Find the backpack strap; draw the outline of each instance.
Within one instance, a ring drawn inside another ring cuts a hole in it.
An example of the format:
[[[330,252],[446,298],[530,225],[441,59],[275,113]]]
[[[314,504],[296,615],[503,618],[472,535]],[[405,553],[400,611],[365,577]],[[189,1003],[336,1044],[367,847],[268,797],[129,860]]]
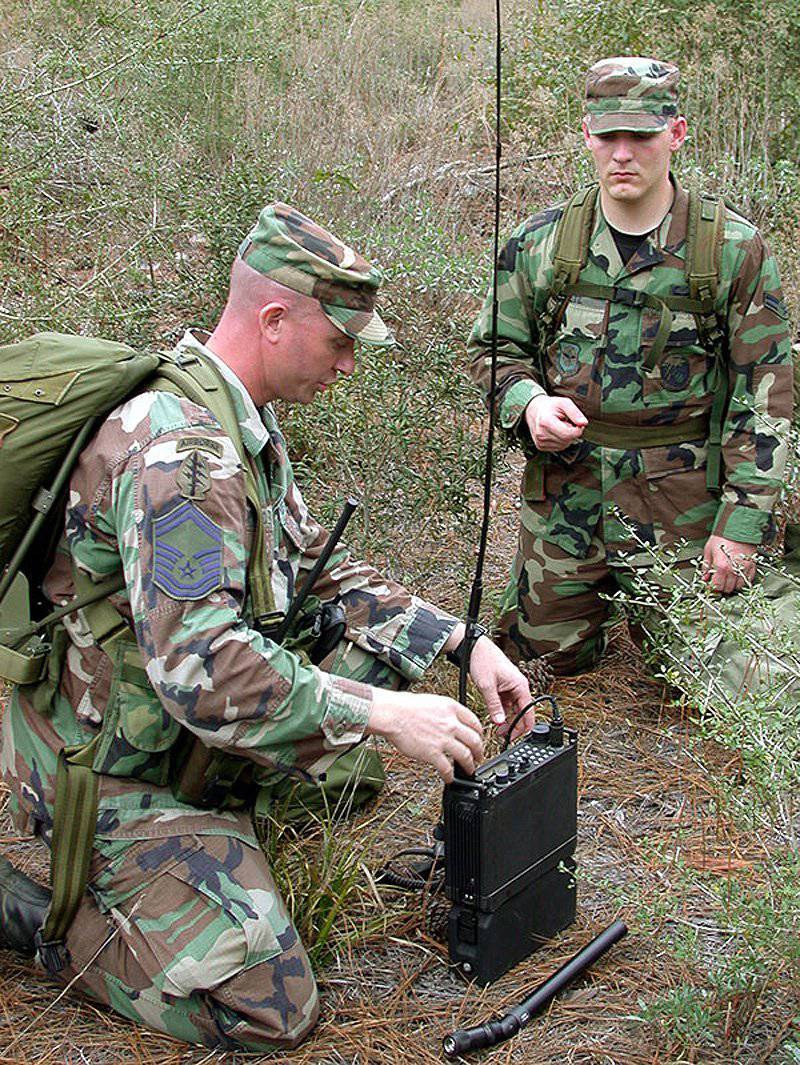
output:
[[[556,226],[553,259],[553,278],[545,306],[539,317],[540,340],[539,344],[540,368],[544,384],[545,354],[554,337],[558,322],[571,293],[567,290],[576,284],[587,258],[599,188],[596,184],[580,189],[566,202]]]
[[[695,315],[702,344],[711,355],[722,356],[724,351],[725,334],[716,312],[715,304],[718,293],[724,232],[725,208],[723,201],[690,192],[689,197],[685,268],[685,273],[690,299],[699,305]]]
[[[698,306],[694,313],[701,344],[716,361],[712,383],[713,397],[709,428],[706,484],[709,491],[718,491],[720,483],[722,427],[728,400],[728,392],[724,379],[725,331],[716,311],[716,299],[718,294],[725,219],[725,205],[721,200],[690,192],[689,198],[685,269],[690,301],[696,302]]]
[[[87,884],[98,811],[99,778],[92,768],[95,749],[102,736],[102,731],[87,744],[64,748],[59,752],[56,781],[51,849],[50,875],[52,895],[42,928],[37,931],[35,939],[38,959],[51,974],[59,973],[69,962],[69,955],[64,940],[81,903]]]

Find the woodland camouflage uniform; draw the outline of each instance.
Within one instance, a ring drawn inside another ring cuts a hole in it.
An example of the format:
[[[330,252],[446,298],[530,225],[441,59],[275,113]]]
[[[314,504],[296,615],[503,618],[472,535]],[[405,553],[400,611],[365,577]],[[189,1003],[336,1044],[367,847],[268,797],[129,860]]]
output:
[[[72,474],[64,538],[44,589],[55,604],[72,598],[77,581],[124,572],[125,588],[112,602],[131,629],[101,650],[81,611],[67,618],[65,666],[49,714],[41,714],[22,690],[14,693],[4,721],[3,767],[17,828],[51,841],[57,751],[65,745],[87,743],[106,722],[96,754],[100,798],[89,890],[66,938],[71,962],[61,977],[124,1015],[189,1042],[251,1050],[294,1045],[308,1032],[318,1016],[317,992],[308,959],[275,886],[245,803],[257,785],[268,786],[290,774],[317,780],[337,756],[362,740],[371,703],[369,685],[396,686],[417,679],[436,656],[457,622],[337,548],[313,591],[309,605],[338,598],[346,617],[346,636],[319,668],[257,630],[246,572],[256,544],[254,515],[246,500],[243,470],[231,440],[208,410],[167,391],[144,391],[108,416]],[[257,410],[240,380],[189,331],[176,351],[213,362],[228,384],[246,450],[254,461],[275,608],[282,613],[328,537],[303,502],[272,408]],[[370,306],[381,275],[296,212],[280,204],[266,210],[241,256],[259,255],[265,274],[277,263],[283,282],[323,297],[323,309],[372,343],[387,343],[389,334]],[[176,759],[192,737],[205,749],[240,756],[245,770],[222,804],[200,809],[175,787]],[[369,278],[347,307],[341,289]]]
[[[632,577],[653,565],[649,548],[668,548],[677,562],[700,558],[710,533],[751,544],[769,544],[776,536],[773,512],[781,485],[792,406],[792,370],[788,318],[775,262],[757,229],[735,211],[725,208],[715,313],[722,332],[721,357],[703,346],[694,315],[675,311],[664,348],[653,358],[661,317],[657,307],[644,305],[636,296],[686,296],[688,195],[673,176],[674,199],[670,212],[624,264],[597,199],[580,285],[619,286],[623,291],[615,301],[577,294],[566,301],[548,344],[541,325],[553,281],[554,240],[563,205],[540,212],[516,228],[499,261],[497,411],[501,426],[520,442],[528,458],[522,486],[520,540],[500,619],[501,647],[516,660],[548,655],[556,672],[569,673],[589,669],[603,651],[610,606],[599,594],[632,587]],[[608,60],[593,67],[589,79],[589,121],[592,132],[659,129],[675,112],[676,68],[649,60]],[[541,453],[533,445],[522,415],[528,403],[541,393],[571,398],[590,421],[583,438],[560,452]],[[490,379],[491,292],[470,336],[471,374],[487,393]],[[721,438],[721,480],[718,492],[707,486],[709,419],[717,387],[728,393]],[[680,439],[659,446],[657,434],[666,428]],[[615,434],[604,446],[604,433]]]

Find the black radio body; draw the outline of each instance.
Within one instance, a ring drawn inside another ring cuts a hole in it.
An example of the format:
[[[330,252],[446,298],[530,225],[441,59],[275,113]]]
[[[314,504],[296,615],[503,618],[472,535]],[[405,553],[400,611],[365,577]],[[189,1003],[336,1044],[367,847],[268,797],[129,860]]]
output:
[[[448,920],[449,959],[470,979],[484,985],[493,981],[574,920],[577,905],[573,858],[577,828],[577,733],[542,721],[518,743],[481,765],[472,778],[458,778],[444,789],[445,892],[452,905]]]

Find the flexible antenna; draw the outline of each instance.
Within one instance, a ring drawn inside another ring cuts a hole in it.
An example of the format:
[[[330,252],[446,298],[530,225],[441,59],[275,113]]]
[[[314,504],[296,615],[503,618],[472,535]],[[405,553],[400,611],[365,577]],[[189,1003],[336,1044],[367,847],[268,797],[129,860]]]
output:
[[[501,0],[495,0],[496,39],[495,60],[495,128],[494,215],[492,288],[491,323],[491,367],[489,397],[489,415],[483,483],[483,511],[478,553],[470,594],[465,625],[464,652],[461,658],[459,677],[459,702],[466,704],[467,685],[470,657],[476,639],[474,629],[478,621],[483,589],[483,573],[490,521],[490,516],[495,424],[495,401],[497,370],[498,319],[498,270],[500,215],[500,169],[502,150],[500,131],[501,113]],[[458,764],[455,772],[460,776]]]

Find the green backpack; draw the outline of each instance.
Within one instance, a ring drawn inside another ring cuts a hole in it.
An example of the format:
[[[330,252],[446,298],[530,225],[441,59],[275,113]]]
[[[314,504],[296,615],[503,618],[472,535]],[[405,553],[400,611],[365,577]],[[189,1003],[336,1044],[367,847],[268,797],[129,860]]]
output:
[[[55,333],[41,333],[20,342],[0,347],[0,606],[0,678],[18,684],[31,684],[41,679],[49,657],[48,630],[62,615],[105,599],[123,586],[118,578],[79,591],[79,598],[61,610],[48,612],[39,589],[63,527],[63,509],[70,476],[80,454],[102,418],[136,391],[154,387],[176,392],[211,410],[236,445],[248,483],[248,492],[258,520],[261,514],[252,470],[240,437],[237,420],[224,384],[214,367],[193,355],[145,354],[113,341]],[[267,562],[258,550],[250,566],[249,580],[256,616],[260,619],[274,614]]]
[[[27,684],[39,680],[50,650],[43,636],[49,626],[36,624],[44,619],[38,588],[60,532],[58,517],[62,512],[69,477],[98,420],[154,376],[160,361],[157,355],[138,353],[125,345],[105,340],[46,333],[0,348],[0,572],[0,676],[13,683]],[[98,588],[98,599],[109,595],[109,588]]]

